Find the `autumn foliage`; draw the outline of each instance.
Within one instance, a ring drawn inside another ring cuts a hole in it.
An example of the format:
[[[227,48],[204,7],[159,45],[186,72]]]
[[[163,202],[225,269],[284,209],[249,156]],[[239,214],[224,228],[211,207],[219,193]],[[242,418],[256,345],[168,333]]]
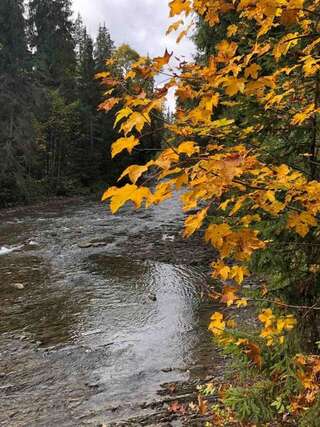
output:
[[[178,20],[169,26],[168,32],[178,31],[178,43],[191,29],[193,16],[200,16],[209,27],[221,26],[221,39],[215,44],[215,52],[206,64],[175,62],[174,56],[166,51],[162,58],[140,58],[123,78],[114,79],[110,70],[101,76],[111,92],[104,106],[107,110],[120,101],[113,93],[121,92],[121,109],[117,111],[115,125],[122,136],[113,144],[112,155],[134,150],[144,132],[149,132],[152,119],[160,117],[168,91],[175,89],[178,103],[174,122],[163,121],[166,138],[157,156],[145,165],[131,165],[120,176],[130,182],[120,187],[111,187],[104,193],[103,200],[111,199],[111,209],[114,213],[130,200],[138,208],[159,203],[173,196],[174,192],[182,189],[182,203],[186,216],[184,233],[187,238],[202,228],[205,241],[214,247],[218,255],[212,264],[212,276],[222,284],[212,295],[228,306],[245,307],[258,299],[263,306],[257,315],[258,335],[255,340],[235,333],[237,326],[228,313],[214,312],[209,328],[221,345],[236,347],[256,369],[263,370],[273,349],[287,346],[287,338],[297,323],[297,315],[302,311],[317,310],[317,285],[320,257],[315,247],[318,235],[320,204],[318,115],[320,111],[320,2],[299,0],[172,0],[170,4],[170,15]],[[289,254],[291,268],[299,270],[303,258],[303,275],[309,286],[296,282],[293,287],[295,295],[299,301],[298,287],[311,305],[289,304],[282,299],[273,297],[267,279],[257,294],[247,296],[241,286],[252,273],[252,260],[284,241],[293,254]],[[300,391],[287,397],[286,411],[293,414],[312,406],[317,401],[320,359],[315,355],[299,355],[291,359],[300,385]],[[166,77],[166,82],[149,97],[142,87],[133,83],[138,79],[152,78],[159,74]],[[146,173],[158,182],[154,189],[142,183]],[[266,224],[278,224],[273,233],[268,233]],[[296,316],[287,311],[291,308],[298,311]]]

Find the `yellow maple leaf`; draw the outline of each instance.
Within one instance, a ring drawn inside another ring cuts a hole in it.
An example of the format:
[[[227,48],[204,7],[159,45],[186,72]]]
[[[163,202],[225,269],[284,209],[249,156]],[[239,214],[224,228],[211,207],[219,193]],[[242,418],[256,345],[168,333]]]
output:
[[[297,45],[299,38],[298,40],[299,33],[295,32],[297,33],[291,33],[287,34],[283,37],[280,40],[275,46],[273,51],[273,55],[277,61],[291,49],[289,48],[295,47],[293,46]]]
[[[236,288],[229,286],[225,286],[223,290],[223,293],[220,301],[223,303],[226,303],[228,307],[232,305],[238,298],[236,294],[237,288]]]
[[[227,29],[227,35],[228,37],[232,37],[234,35],[238,32],[238,26],[234,24],[230,25],[229,25]]]
[[[261,71],[261,66],[257,64],[254,63],[245,69],[245,76],[246,78],[251,77],[254,79],[257,79],[259,74],[260,69]]]
[[[169,54],[168,50],[166,49],[164,54],[162,57],[158,57],[154,58],[154,64],[159,70],[164,66],[168,64],[173,53]]]
[[[264,323],[265,327],[271,326],[275,318],[271,309],[264,309],[258,317],[261,322]]]
[[[298,113],[296,113],[292,119],[291,123],[295,125],[300,125],[306,120],[310,118],[316,111],[315,105],[316,104],[312,103],[303,110]]]
[[[240,93],[244,93],[245,89],[245,80],[242,78],[232,77],[228,77],[223,84],[223,85],[226,89],[225,91],[227,95],[232,96],[233,96],[240,92]]]
[[[288,228],[294,229],[301,237],[305,237],[308,233],[311,227],[315,226],[317,225],[317,221],[316,219],[311,213],[307,212],[303,212],[301,213],[297,212],[293,212],[289,214],[288,218],[288,222],[287,224]]]
[[[168,181],[169,182],[164,182],[157,185],[155,190],[153,194],[150,197],[148,202],[147,207],[152,204],[157,204],[166,200],[172,197],[173,193],[172,192],[172,182]]]
[[[128,120],[121,125],[120,131],[123,131],[125,135],[126,135],[133,130],[132,129],[136,128],[138,132],[141,132],[144,127],[146,123],[150,123],[150,119],[146,116],[139,112],[134,112],[129,116]],[[141,100],[137,100],[142,102],[144,102]]]
[[[216,312],[211,316],[211,321],[208,328],[215,336],[221,336],[224,332],[226,324],[225,323],[224,318],[222,313]]]
[[[114,143],[112,145],[112,158],[113,158],[124,150],[127,149],[130,154],[135,146],[139,145],[139,140],[134,136],[129,136],[131,137],[120,138]]]
[[[287,315],[284,319],[283,328],[288,331],[292,330],[296,325],[297,324],[297,320],[295,319],[293,315]]]
[[[231,58],[233,58],[237,51],[238,47],[237,43],[233,42],[234,41],[230,42],[228,40],[224,40],[217,44],[218,55],[217,53],[216,60],[217,62],[226,63],[230,63]]]
[[[178,176],[178,177],[174,179],[174,183],[176,187],[177,191],[178,190],[183,186],[188,184],[189,180],[189,178],[187,174],[186,173],[182,173],[182,174]]]
[[[133,184],[137,184],[136,183],[140,177],[144,174],[153,163],[153,161],[151,161],[147,163],[149,164],[143,165],[132,165],[125,169],[119,178],[118,181],[122,180],[125,176],[129,176],[130,179]]]
[[[210,224],[205,233],[205,240],[210,243],[218,249],[222,247],[224,243],[224,239],[228,236],[232,234],[232,230],[228,224]]]
[[[185,221],[185,227],[184,236],[186,237],[190,237],[194,232],[200,228],[207,214],[208,209],[206,208],[198,212],[197,214],[188,216]]]
[[[231,268],[225,264],[224,263],[224,262],[220,260],[212,264],[213,271],[212,276],[214,278],[220,278],[225,281],[228,279],[231,271]]]
[[[178,146],[177,151],[180,154],[185,154],[190,157],[194,154],[199,152],[200,150],[199,146],[193,141],[185,141]]]
[[[109,188],[103,195],[102,201],[107,201],[105,200],[111,199],[110,206],[112,213],[116,213],[127,201],[132,201],[138,209],[140,207],[144,199],[148,199],[152,196],[150,190],[146,187],[138,187],[133,184],[126,184],[125,186],[120,188],[114,187]]]
[[[307,55],[307,56],[303,58],[304,66],[303,64],[303,69],[305,76],[312,76],[316,74],[320,67],[320,63],[319,59],[315,58],[310,55]]]
[[[115,122],[114,123],[114,129],[120,121],[124,118],[128,117],[129,115],[133,113],[132,109],[128,107],[126,107],[122,109],[117,113]]]
[[[249,273],[247,269],[243,266],[233,266],[231,270],[231,273],[230,278],[234,279],[238,284],[241,284],[243,282],[245,275],[246,277]]]
[[[170,12],[170,17],[181,14],[183,12],[187,14],[189,14],[191,10],[191,5],[190,0],[173,0],[169,2]]]
[[[242,298],[236,301],[236,303],[237,307],[239,308],[243,307],[247,307],[248,303],[248,300],[244,298]]]

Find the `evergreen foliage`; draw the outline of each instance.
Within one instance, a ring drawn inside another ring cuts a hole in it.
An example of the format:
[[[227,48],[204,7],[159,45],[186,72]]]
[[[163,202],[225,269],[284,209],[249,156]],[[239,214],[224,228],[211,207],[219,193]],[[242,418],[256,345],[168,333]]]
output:
[[[102,101],[104,89],[95,77],[96,73],[106,70],[106,61],[115,53],[115,46],[106,24],[101,24],[98,29],[96,40],[89,35],[80,15],[74,20],[71,0],[1,0],[0,5],[0,207],[29,202],[54,195],[66,195],[99,188],[100,183],[112,182],[118,175],[120,167],[119,162],[111,160],[110,147],[115,137],[112,114],[97,109]],[[123,65],[129,61],[129,57],[139,58],[139,54],[127,46],[125,51],[131,55],[122,54]],[[153,153],[145,151],[137,152],[136,157],[144,160]],[[146,137],[144,147],[156,146],[151,137]],[[153,91],[153,83],[148,88]]]

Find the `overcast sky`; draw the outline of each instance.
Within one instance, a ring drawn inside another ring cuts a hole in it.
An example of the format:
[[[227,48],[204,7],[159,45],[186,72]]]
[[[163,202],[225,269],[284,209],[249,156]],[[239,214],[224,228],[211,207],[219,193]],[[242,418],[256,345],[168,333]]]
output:
[[[194,49],[193,43],[188,38],[184,38],[177,46],[175,42],[177,35],[175,32],[167,36],[165,34],[166,30],[170,23],[169,16],[168,0],[73,0],[73,7],[76,15],[79,11],[90,33],[94,36],[100,23],[105,22],[110,31],[112,38],[117,45],[127,43],[142,55],[159,56],[163,55],[166,48],[170,51],[174,50],[176,56],[184,56],[189,60],[192,56]],[[169,102],[171,110],[174,103],[171,95]]]

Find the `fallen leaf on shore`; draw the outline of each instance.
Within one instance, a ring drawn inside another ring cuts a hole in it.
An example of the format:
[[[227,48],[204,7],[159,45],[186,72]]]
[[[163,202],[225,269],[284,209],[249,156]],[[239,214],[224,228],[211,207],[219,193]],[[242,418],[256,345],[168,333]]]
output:
[[[208,410],[208,402],[202,397],[204,396],[199,395],[198,398],[198,400],[199,414],[203,416],[207,414]]]
[[[182,404],[181,404],[177,401],[176,401],[169,405],[168,410],[171,413],[179,413],[183,415],[187,413],[186,406]]]

